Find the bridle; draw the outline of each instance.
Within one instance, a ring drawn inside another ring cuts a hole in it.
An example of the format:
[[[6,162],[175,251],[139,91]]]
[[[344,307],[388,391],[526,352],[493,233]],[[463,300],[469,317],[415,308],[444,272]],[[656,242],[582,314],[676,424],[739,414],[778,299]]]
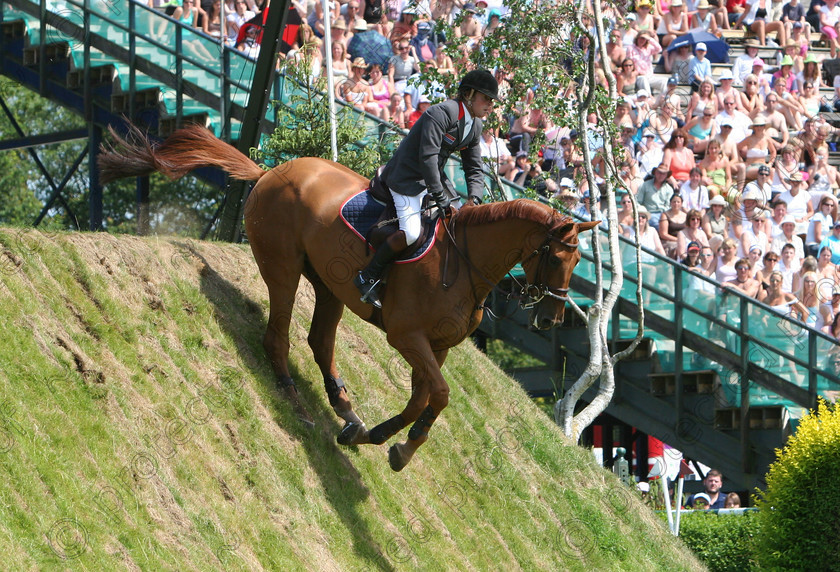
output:
[[[520,299],[519,306],[524,310],[530,309],[542,301],[546,296],[564,302],[569,300],[568,293],[570,288],[554,288],[545,284],[545,277],[550,257],[550,246],[553,241],[570,250],[576,250],[579,245],[579,240],[573,243],[557,238],[549,232],[546,238],[540,246],[521,260],[520,264],[523,264],[535,256],[539,256],[534,282],[522,284],[512,274],[508,273],[520,289],[519,295]]]
[[[540,246],[521,260],[519,264],[523,264],[535,256],[539,257],[534,283],[527,282],[523,285],[509,270],[507,274],[519,289],[519,307],[525,310],[530,309],[542,301],[546,296],[564,302],[569,300],[568,293],[570,288],[553,288],[545,284],[543,276],[546,272],[549,263],[551,242],[556,242],[570,250],[577,250],[580,241],[572,243],[556,237],[548,229],[546,238]],[[449,220],[443,219],[443,226],[449,238],[449,243],[456,251],[459,256],[465,260],[467,264],[491,289],[496,287],[495,283],[490,280],[475,266],[467,255],[458,246],[454,236],[454,227],[456,216]],[[449,264],[449,248],[447,247],[444,265],[444,289],[448,289],[452,284],[445,281]],[[490,309],[482,304],[478,304],[475,309]],[[515,297],[514,293],[509,293],[508,299]]]

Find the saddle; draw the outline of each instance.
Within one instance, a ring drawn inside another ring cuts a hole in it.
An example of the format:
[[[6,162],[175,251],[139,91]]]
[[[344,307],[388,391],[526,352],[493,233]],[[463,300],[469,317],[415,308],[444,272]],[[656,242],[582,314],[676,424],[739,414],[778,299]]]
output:
[[[365,240],[372,248],[377,249],[390,235],[399,230],[399,226],[393,198],[389,189],[380,176],[382,168],[379,168],[371,181],[366,193],[385,208],[377,220],[365,235]],[[411,259],[416,252],[422,248],[429,248],[427,244],[430,232],[434,233],[436,220],[425,214],[431,203],[431,196],[425,195],[422,204],[423,214],[421,215],[422,227],[419,239],[398,254],[397,260]]]

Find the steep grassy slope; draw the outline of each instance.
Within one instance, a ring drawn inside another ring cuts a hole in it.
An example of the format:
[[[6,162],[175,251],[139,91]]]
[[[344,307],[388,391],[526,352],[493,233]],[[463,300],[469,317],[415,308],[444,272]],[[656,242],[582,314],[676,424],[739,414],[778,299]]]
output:
[[[328,405],[305,338],[312,307],[311,286],[302,282],[293,323],[293,371],[318,427],[306,430],[276,390],[260,344],[267,313],[267,294],[247,247],[164,239],[143,239],[96,234],[43,235],[37,231],[0,229],[0,569],[257,570],[673,570],[701,568],[680,542],[670,537],[656,519],[583,449],[565,444],[560,432],[511,380],[468,343],[452,351],[444,371],[452,386],[451,403],[434,427],[429,441],[401,474],[388,468],[386,446],[345,449],[334,443],[340,424]],[[338,360],[356,409],[370,426],[400,411],[409,393],[408,374],[379,331],[347,314],[339,330]]]

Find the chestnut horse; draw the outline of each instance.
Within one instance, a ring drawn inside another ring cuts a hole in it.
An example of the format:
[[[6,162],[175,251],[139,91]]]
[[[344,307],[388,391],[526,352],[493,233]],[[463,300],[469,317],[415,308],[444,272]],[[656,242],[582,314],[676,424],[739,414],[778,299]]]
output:
[[[578,223],[541,203],[524,199],[478,206],[466,206],[453,213],[428,254],[413,263],[393,265],[388,274],[381,311],[361,301],[352,279],[372,256],[369,247],[349,230],[338,214],[347,198],[367,187],[368,180],[339,164],[317,158],[298,158],[267,171],[202,127],[190,126],[176,132],[156,147],[135,127],[125,139],[114,136],[115,146],[103,147],[99,160],[102,181],[159,171],[174,179],[198,167],[218,166],[236,179],[257,181],[244,207],[247,237],[269,293],[270,311],[264,345],[282,388],[303,418],[309,417],[301,405],[288,368],[289,330],[292,309],[301,274],[314,286],[316,301],[308,341],[325,381],[329,401],[336,414],[346,422],[337,439],[341,445],[381,444],[413,422],[407,441],[389,448],[390,467],[401,471],[424,441],[434,420],[448,404],[450,390],[440,370],[450,350],[478,328],[486,296],[514,265],[521,262],[527,282],[521,292],[531,310],[530,320],[535,328],[546,329],[562,322],[571,274],[579,260],[578,233],[593,228],[598,222]],[[411,367],[412,394],[402,412],[368,431],[353,409],[334,362],[336,330],[345,307],[385,330],[387,339]]]

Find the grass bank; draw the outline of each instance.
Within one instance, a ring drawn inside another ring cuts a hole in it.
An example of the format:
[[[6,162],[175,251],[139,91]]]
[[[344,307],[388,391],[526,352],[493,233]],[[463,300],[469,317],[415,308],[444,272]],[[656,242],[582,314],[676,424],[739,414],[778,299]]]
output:
[[[292,325],[292,371],[318,427],[304,429],[276,389],[260,344],[267,314],[267,293],[247,247],[171,239],[120,237],[103,234],[49,234],[2,228],[0,242],[0,569],[253,570],[702,570],[683,544],[669,535],[653,514],[580,448],[568,445],[556,427],[531,403],[523,391],[468,342],[451,352],[444,372],[452,388],[450,404],[432,430],[430,440],[401,474],[388,469],[386,445],[345,449],[334,442],[341,425],[329,407],[305,338],[313,303],[311,286],[301,283]],[[337,360],[357,411],[370,427],[401,410],[409,394],[409,373],[378,331],[347,313],[339,329]]]

